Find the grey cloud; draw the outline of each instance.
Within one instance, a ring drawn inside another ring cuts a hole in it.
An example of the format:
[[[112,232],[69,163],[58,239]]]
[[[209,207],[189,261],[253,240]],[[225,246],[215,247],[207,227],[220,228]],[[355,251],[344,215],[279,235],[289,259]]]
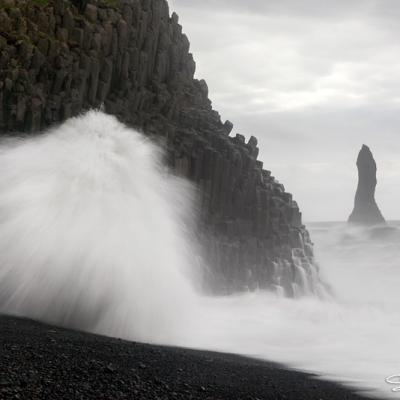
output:
[[[396,20],[400,13],[400,2],[393,0],[361,0],[328,2],[319,0],[243,1],[236,0],[204,1],[175,0],[173,6],[181,17],[181,22],[190,39],[197,64],[197,76],[207,80],[214,107],[235,124],[235,131],[248,135],[253,134],[259,138],[261,159],[298,199],[303,209],[306,219],[344,219],[351,210],[356,178],[354,161],[361,143],[368,143],[376,155],[381,175],[378,196],[386,217],[400,218],[397,205],[400,192],[392,188],[400,185],[400,164],[397,160],[400,150],[398,135],[400,124],[400,46],[398,42],[399,25]]]
[[[239,11],[249,13],[264,13],[276,15],[313,16],[320,17],[322,16],[332,18],[359,12],[369,12],[375,8],[380,8],[376,1],[362,0],[351,0],[353,1],[343,0],[328,1],[320,0],[280,0],[278,1],[272,0],[203,0],[200,2],[196,0],[174,0],[173,4],[178,7],[193,8],[195,9],[206,8],[212,11],[221,9],[226,12],[232,11]],[[390,1],[393,8],[397,9],[395,2]]]

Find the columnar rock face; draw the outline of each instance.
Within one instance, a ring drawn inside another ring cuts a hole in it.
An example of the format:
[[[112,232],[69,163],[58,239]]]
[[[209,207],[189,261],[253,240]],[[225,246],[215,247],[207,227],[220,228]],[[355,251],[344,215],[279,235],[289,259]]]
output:
[[[93,0],[83,1],[51,0],[0,0],[0,132],[11,134],[15,132],[36,132],[91,108],[100,106],[123,121],[164,143],[171,169],[198,185],[200,197],[199,241],[204,249],[204,260],[213,284],[211,289],[224,292],[259,287],[275,287],[289,295],[313,289],[316,275],[313,265],[312,245],[308,233],[302,223],[298,205],[258,159],[257,139],[252,137],[246,142],[242,135],[229,136],[233,127],[229,120],[223,123],[208,98],[206,81],[194,79],[195,63],[189,49],[189,40],[183,33],[176,14],[170,16],[167,2],[163,0]]]
[[[362,225],[374,225],[385,224],[385,220],[382,215],[375,201],[375,190],[377,182],[376,175],[377,168],[376,163],[370,150],[367,145],[363,145],[360,151],[357,159],[358,177],[358,185],[355,197],[354,208],[349,218],[349,222]]]

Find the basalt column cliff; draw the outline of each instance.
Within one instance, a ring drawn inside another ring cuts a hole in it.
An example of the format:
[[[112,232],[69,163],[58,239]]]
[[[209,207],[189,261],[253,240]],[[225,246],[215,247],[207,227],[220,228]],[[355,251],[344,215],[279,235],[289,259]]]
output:
[[[363,145],[360,151],[357,159],[358,177],[358,185],[355,197],[354,208],[349,218],[349,222],[362,225],[374,225],[385,224],[385,220],[382,215],[375,201],[375,190],[377,182],[376,175],[377,168],[376,163],[368,146]]]
[[[233,126],[229,121],[222,123],[218,113],[212,109],[205,80],[194,79],[195,66],[187,38],[183,33],[175,12],[170,16],[167,2],[163,0],[100,0],[78,1],[56,0],[0,0],[0,131],[4,134],[39,131],[91,108],[102,107],[108,113],[164,143],[171,168],[196,184],[201,195],[201,215],[199,225],[199,241],[205,250],[204,255],[213,290],[226,292],[259,287],[274,287],[291,295],[315,290],[316,271],[313,266],[313,253],[308,233],[302,223],[300,210],[292,197],[258,159],[257,139],[252,136],[247,143],[242,135],[230,136]]]

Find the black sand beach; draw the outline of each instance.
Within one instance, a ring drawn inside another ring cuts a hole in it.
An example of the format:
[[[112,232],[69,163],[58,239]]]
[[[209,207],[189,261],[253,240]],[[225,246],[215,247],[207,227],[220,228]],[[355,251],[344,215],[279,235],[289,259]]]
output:
[[[54,400],[59,399],[128,399],[153,400],[157,399],[260,400],[265,399],[322,400],[354,400],[364,398],[336,384],[318,380],[311,375],[285,369],[277,364],[247,358],[234,355],[142,344],[54,327],[33,321],[4,316],[0,320],[0,341],[1,345],[0,368],[0,399]]]

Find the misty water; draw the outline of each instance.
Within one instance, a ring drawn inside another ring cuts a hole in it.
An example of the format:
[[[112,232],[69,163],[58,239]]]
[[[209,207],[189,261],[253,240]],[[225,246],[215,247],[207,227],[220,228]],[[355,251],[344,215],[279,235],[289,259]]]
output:
[[[362,389],[370,389],[379,396],[397,396],[384,378],[400,372],[397,350],[400,344],[400,296],[398,290],[399,277],[400,233],[393,231],[383,237],[370,231],[349,228],[343,223],[309,224],[322,279],[331,286],[334,295],[322,297],[309,296],[293,299],[262,291],[223,297],[205,296],[200,289],[201,265],[194,227],[196,213],[195,190],[186,182],[169,174],[162,163],[160,150],[138,133],[121,125],[114,118],[92,111],[38,137],[2,140],[0,148],[0,312],[29,317],[52,323],[132,340],[230,352],[275,361]]]

